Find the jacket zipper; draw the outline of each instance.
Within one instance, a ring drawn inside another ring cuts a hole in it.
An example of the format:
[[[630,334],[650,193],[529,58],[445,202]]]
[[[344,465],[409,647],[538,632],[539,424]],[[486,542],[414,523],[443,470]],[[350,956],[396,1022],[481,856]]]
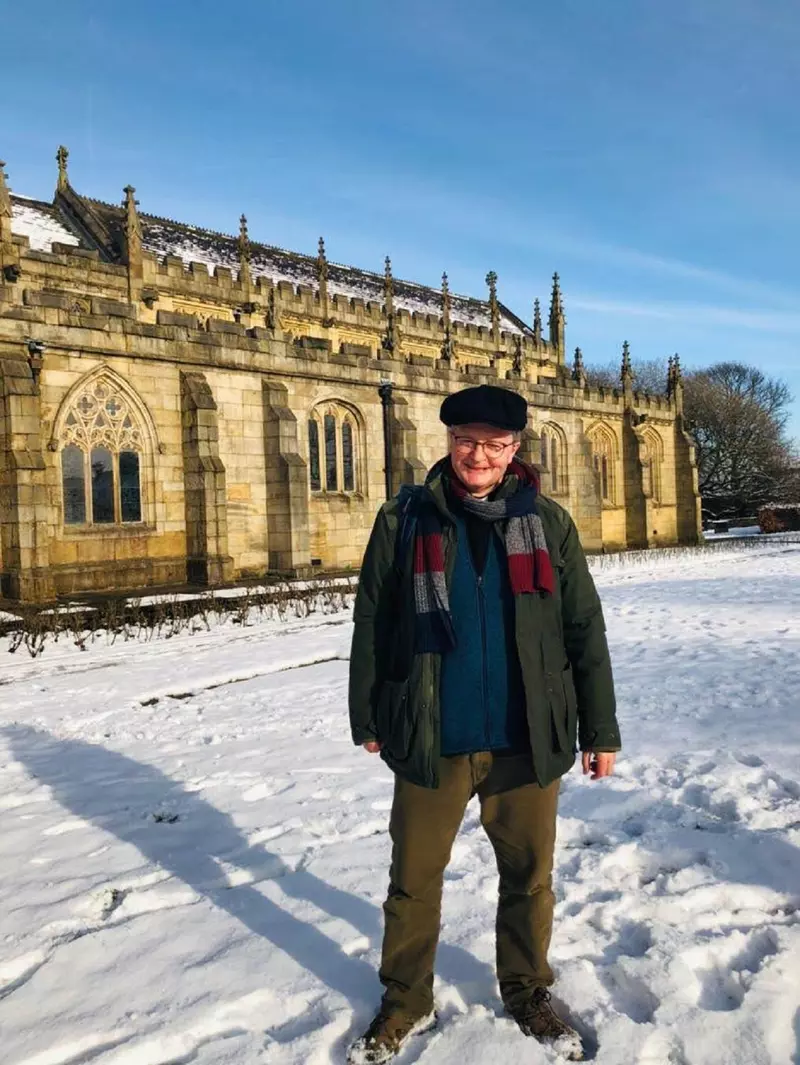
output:
[[[482,692],[485,726],[486,750],[490,749],[491,743],[491,722],[489,709],[488,684],[487,639],[483,574],[476,574],[477,590],[481,632],[482,662]]]

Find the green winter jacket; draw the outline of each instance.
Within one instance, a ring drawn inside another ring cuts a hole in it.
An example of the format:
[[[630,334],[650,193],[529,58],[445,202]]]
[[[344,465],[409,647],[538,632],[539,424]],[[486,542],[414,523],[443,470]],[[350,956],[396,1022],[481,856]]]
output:
[[[515,600],[516,643],[522,672],[534,770],[542,787],[568,771],[574,762],[576,739],[582,750],[616,751],[620,748],[611,666],[600,602],[572,519],[560,505],[541,495],[537,502],[556,579],[555,596],[540,593],[519,595]],[[377,515],[362,564],[354,612],[354,628],[350,662],[349,703],[352,738],[357,745],[375,739],[382,743],[381,756],[396,774],[420,786],[437,788],[440,737],[439,686],[441,655],[413,653],[414,608],[412,551],[396,566],[395,541],[400,521],[397,499],[386,502]],[[455,559],[456,530],[448,508],[440,474],[426,484],[426,500],[433,501],[442,515],[446,579],[449,585]],[[516,491],[517,479],[510,475],[499,489],[503,495]]]

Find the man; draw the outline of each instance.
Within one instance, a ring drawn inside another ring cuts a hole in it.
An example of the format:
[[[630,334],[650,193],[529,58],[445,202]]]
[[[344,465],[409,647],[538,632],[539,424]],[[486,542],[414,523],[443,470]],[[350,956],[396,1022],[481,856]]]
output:
[[[380,978],[386,990],[378,1014],[350,1052],[351,1065],[377,1065],[390,1061],[412,1035],[434,1026],[433,967],[439,932],[443,875],[468,802],[477,793],[482,824],[493,845],[500,874],[495,956],[504,1008],[525,1034],[552,1044],[574,1061],[582,1057],[579,1037],[553,1010],[548,989],[554,978],[547,960],[554,904],[551,886],[559,778],[571,767],[579,738],[584,772],[597,779],[611,774],[620,744],[610,663],[601,608],[572,519],[557,503],[538,495],[537,471],[515,458],[528,413],[525,398],[508,389],[482,385],[454,393],[443,402],[440,415],[449,432],[449,454],[429,471],[425,485],[385,504],[378,514],[364,558],[355,607],[350,673],[350,714],[353,739],[371,753],[379,753],[396,775],[390,830],[393,848]]]

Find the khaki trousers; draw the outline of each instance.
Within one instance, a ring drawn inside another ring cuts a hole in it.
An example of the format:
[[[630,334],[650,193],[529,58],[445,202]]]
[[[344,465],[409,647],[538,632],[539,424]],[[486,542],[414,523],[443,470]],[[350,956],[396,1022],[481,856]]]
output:
[[[484,752],[440,759],[440,788],[429,790],[396,778],[390,830],[393,847],[389,892],[384,907],[385,927],[380,978],[385,988],[384,1006],[417,1014],[427,1014],[433,1007],[433,969],[439,934],[444,872],[469,799],[477,793],[481,808],[481,822],[493,846],[499,874],[499,894],[496,925],[496,962],[501,994],[508,1008],[526,999],[533,987],[550,985],[554,978],[547,960],[554,906],[552,876],[559,780],[542,789],[535,781],[530,755],[502,755]]]

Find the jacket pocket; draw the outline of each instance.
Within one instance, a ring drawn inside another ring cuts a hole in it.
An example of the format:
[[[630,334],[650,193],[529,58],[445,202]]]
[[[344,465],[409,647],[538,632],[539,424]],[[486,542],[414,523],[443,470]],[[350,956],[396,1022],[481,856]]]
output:
[[[379,740],[394,759],[403,760],[408,756],[411,744],[412,728],[409,693],[409,680],[385,681],[382,685],[376,710],[376,723]]]
[[[565,697],[566,711],[566,726],[568,745],[567,751],[574,752],[577,746],[577,699],[571,666],[561,673],[561,679]]]
[[[553,740],[555,749],[565,753],[575,752],[577,733],[577,700],[570,666],[566,669],[552,677],[551,686],[548,690],[551,716]]]

